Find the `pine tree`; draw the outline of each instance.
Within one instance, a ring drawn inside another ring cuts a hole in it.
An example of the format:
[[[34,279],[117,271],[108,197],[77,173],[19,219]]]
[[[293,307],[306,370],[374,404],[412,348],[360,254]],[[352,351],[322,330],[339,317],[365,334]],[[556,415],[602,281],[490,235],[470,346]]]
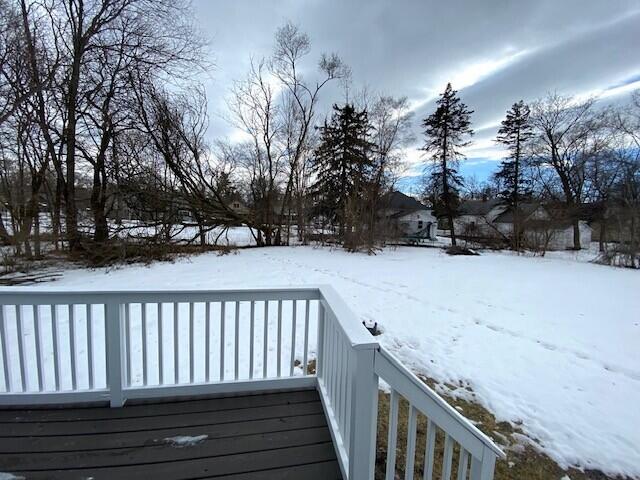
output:
[[[506,118],[501,122],[496,141],[506,146],[509,151],[509,157],[502,161],[498,171],[494,174],[494,178],[501,187],[500,196],[505,204],[513,211],[514,218],[513,227],[513,248],[518,251],[520,247],[521,226],[520,211],[521,199],[531,194],[531,184],[524,176],[524,148],[526,143],[533,135],[531,124],[529,122],[530,108],[521,100],[513,105],[506,114]]]
[[[463,185],[463,181],[458,172],[458,160],[463,156],[460,149],[470,144],[464,138],[474,134],[471,128],[470,116],[473,112],[457,97],[457,91],[448,83],[446,88],[436,103],[437,107],[435,112],[424,120],[422,124],[426,140],[423,150],[431,154],[433,162],[430,166],[429,177],[430,182],[436,193],[437,199],[442,206],[450,227],[452,245],[456,246],[456,238],[453,220],[458,206],[459,190]]]
[[[348,201],[359,195],[368,175],[372,165],[371,152],[374,146],[369,140],[371,127],[365,110],[359,112],[352,104],[346,104],[342,107],[333,105],[334,112],[329,123],[325,120],[324,126],[320,127],[321,136],[319,145],[312,160],[312,167],[317,179],[312,189],[319,200],[318,211],[330,220],[339,224],[340,236],[344,235]]]

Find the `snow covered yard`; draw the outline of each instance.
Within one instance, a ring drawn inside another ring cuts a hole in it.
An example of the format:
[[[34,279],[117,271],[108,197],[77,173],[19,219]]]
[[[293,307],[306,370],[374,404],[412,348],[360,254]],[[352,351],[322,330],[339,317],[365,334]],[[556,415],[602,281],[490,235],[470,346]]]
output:
[[[414,370],[449,385],[460,385],[451,393],[467,398],[471,393],[463,387],[470,386],[478,400],[501,420],[517,423],[538,446],[564,468],[573,465],[614,474],[640,475],[640,273],[575,261],[561,255],[550,258],[531,258],[490,252],[478,257],[449,257],[439,249],[419,248],[388,249],[376,256],[349,254],[342,251],[308,247],[284,247],[246,250],[223,256],[208,254],[168,263],[103,270],[66,270],[62,279],[48,287],[76,289],[153,289],[263,287],[316,284],[332,284],[363,321],[377,322],[383,333],[378,339]]]

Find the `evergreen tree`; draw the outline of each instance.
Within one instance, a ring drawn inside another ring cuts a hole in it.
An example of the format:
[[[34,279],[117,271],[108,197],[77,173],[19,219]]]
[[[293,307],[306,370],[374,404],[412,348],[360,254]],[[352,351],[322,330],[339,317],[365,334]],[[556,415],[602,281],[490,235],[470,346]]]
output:
[[[341,107],[337,105],[332,106],[334,111],[330,122],[325,121],[324,125],[320,127],[321,137],[319,146],[312,161],[312,167],[316,177],[313,191],[319,200],[318,205],[318,212],[326,216],[330,221],[339,223],[340,236],[344,235],[347,217],[346,212],[349,200],[356,198],[360,195],[364,184],[372,166],[371,152],[374,146],[369,140],[371,128],[366,110],[358,111],[352,104],[346,104]]]
[[[494,178],[500,187],[500,196],[505,204],[512,210],[514,215],[513,230],[513,248],[519,251],[521,231],[520,201],[531,194],[531,185],[524,175],[524,149],[526,142],[533,136],[532,127],[529,121],[530,108],[521,100],[513,105],[506,114],[506,118],[501,122],[496,141],[506,146],[509,151],[509,157],[502,161],[498,171],[494,174]]]
[[[435,112],[422,121],[426,142],[422,150],[431,153],[433,162],[430,166],[429,179],[432,188],[435,192],[436,199],[440,204],[448,220],[451,234],[452,245],[456,245],[454,221],[459,201],[459,190],[463,185],[463,181],[458,172],[458,159],[463,156],[460,149],[470,144],[464,138],[473,134],[470,119],[472,113],[457,95],[457,91],[448,83],[446,88],[436,103],[437,107]]]

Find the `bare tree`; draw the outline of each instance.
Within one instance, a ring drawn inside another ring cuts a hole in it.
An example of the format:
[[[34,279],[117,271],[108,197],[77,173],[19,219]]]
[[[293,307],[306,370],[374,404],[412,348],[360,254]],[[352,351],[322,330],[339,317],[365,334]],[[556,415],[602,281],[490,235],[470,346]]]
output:
[[[234,86],[229,104],[234,124],[245,132],[251,140],[254,151],[244,159],[251,159],[256,163],[250,166],[250,175],[255,181],[252,189],[255,206],[260,199],[260,208],[256,213],[262,226],[259,241],[267,245],[282,243],[282,228],[287,228],[287,242],[291,216],[284,213],[291,209],[294,197],[299,237],[304,237],[304,206],[309,154],[312,150],[312,130],[320,93],[327,83],[346,74],[347,69],[337,55],[322,55],[319,62],[319,79],[309,80],[302,75],[302,61],[310,52],[310,41],[308,36],[291,23],[287,23],[276,32],[276,44],[272,58],[251,62],[251,68],[245,80],[237,82]]]
[[[393,188],[402,170],[404,157],[404,147],[414,140],[414,136],[411,130],[413,117],[406,97],[395,98],[387,95],[379,95],[372,102],[369,109],[369,119],[372,129],[371,141],[373,145],[373,169],[367,190],[367,211],[366,220],[368,224],[369,245],[373,246],[376,240],[384,237],[385,233],[380,231],[381,226],[378,217],[381,210],[385,207],[384,202]]]
[[[292,197],[295,197],[295,208],[298,221],[298,236],[301,241],[304,237],[304,217],[305,213],[304,202],[308,185],[305,181],[308,171],[308,159],[313,147],[311,132],[316,112],[320,91],[332,80],[343,78],[348,75],[348,68],[336,54],[322,54],[318,64],[319,78],[314,81],[307,80],[302,74],[302,61],[310,53],[311,45],[310,38],[295,25],[289,22],[278,29],[275,36],[276,44],[273,56],[270,63],[270,70],[279,81],[284,90],[282,110],[284,114],[283,141],[288,164],[288,178],[280,208],[280,218],[284,217],[285,210],[291,202]],[[287,244],[289,238],[287,233]]]
[[[178,94],[172,94],[156,86],[145,86],[137,92],[137,113],[143,126],[143,133],[149,140],[177,181],[177,187],[175,202],[180,207],[189,209],[196,222],[201,246],[206,245],[206,233],[219,225],[227,226],[240,223],[246,223],[253,227],[252,219],[239,214],[230,207],[220,180],[222,175],[227,176],[226,164],[217,162],[211,153],[205,139],[208,123],[205,91],[200,87]]]
[[[285,182],[285,160],[283,152],[279,147],[283,126],[281,120],[282,110],[276,99],[275,88],[269,80],[269,74],[265,60],[257,63],[252,61],[250,71],[244,81],[235,83],[229,103],[229,107],[237,124],[251,139],[253,151],[246,159],[254,161],[252,165],[247,165],[249,175],[253,180],[254,206],[258,208],[255,213],[257,222],[261,225],[258,243],[267,245],[278,244],[280,237],[280,219],[275,216],[280,186]]]
[[[534,102],[530,119],[533,128],[532,153],[536,165],[542,169],[552,168],[558,180],[568,218],[573,222],[574,249],[581,249],[579,222],[579,211],[587,188],[586,166],[590,158],[597,154],[604,146],[599,136],[602,131],[592,99],[579,102],[572,98],[550,93],[544,98]]]
[[[193,63],[197,58],[199,39],[183,13],[189,11],[187,3],[181,1],[121,0],[46,0],[27,4],[26,0],[20,0],[25,31],[30,31],[31,18],[35,15],[45,15],[51,26],[52,43],[61,60],[61,72],[56,86],[57,102],[60,106],[60,118],[64,123],[61,133],[61,150],[54,160],[64,191],[66,234],[71,251],[80,249],[80,236],[78,228],[78,210],[75,191],[80,157],[91,157],[82,153],[81,136],[89,121],[84,118],[91,109],[103,109],[102,118],[91,123],[103,126],[102,130],[110,138],[112,128],[105,128],[104,110],[112,95],[108,92],[113,89],[113,74],[109,80],[109,64],[102,64],[113,57],[116,63],[124,58],[139,71],[139,76],[150,75],[150,81],[158,70],[180,63]],[[107,68],[104,78],[96,84],[96,73],[100,73],[103,66]],[[104,222],[100,221],[98,236],[104,239]],[[109,143],[103,137],[96,148]],[[98,197],[94,202],[94,207],[103,201]],[[99,171],[102,160],[95,162]],[[29,54],[33,64],[35,55]],[[49,147],[53,154],[53,140]],[[36,42],[29,42],[32,47]]]
[[[615,253],[622,257],[619,262],[624,266],[636,268],[640,268],[640,91],[636,90],[632,95],[629,105],[618,112],[615,124],[616,130],[614,149],[619,169],[616,176],[616,181],[611,189],[609,203],[613,213],[607,216],[617,224],[619,243]]]

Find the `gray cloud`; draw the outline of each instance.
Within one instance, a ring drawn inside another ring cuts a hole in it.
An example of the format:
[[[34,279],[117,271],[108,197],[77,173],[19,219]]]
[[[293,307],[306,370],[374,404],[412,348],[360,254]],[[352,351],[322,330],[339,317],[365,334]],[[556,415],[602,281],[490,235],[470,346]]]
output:
[[[233,80],[243,76],[252,55],[258,57],[270,54],[275,29],[288,19],[296,23],[312,38],[313,49],[308,68],[312,69],[320,53],[324,51],[338,52],[351,67],[355,86],[365,85],[373,90],[409,98],[416,106],[416,119],[422,118],[433,110],[433,97],[451,80],[469,106],[476,111],[473,120],[477,130],[475,156],[489,156],[495,129],[491,127],[513,102],[521,98],[532,100],[550,90],[581,95],[640,80],[640,4],[634,0],[550,0],[524,1],[502,0],[480,1],[468,0],[442,1],[333,0],[227,1],[196,0],[195,6],[202,28],[212,39],[212,48],[217,66],[206,83],[212,111],[211,136],[229,135],[233,128],[215,115],[225,110],[224,99]],[[341,99],[335,88],[325,98],[328,104]]]

